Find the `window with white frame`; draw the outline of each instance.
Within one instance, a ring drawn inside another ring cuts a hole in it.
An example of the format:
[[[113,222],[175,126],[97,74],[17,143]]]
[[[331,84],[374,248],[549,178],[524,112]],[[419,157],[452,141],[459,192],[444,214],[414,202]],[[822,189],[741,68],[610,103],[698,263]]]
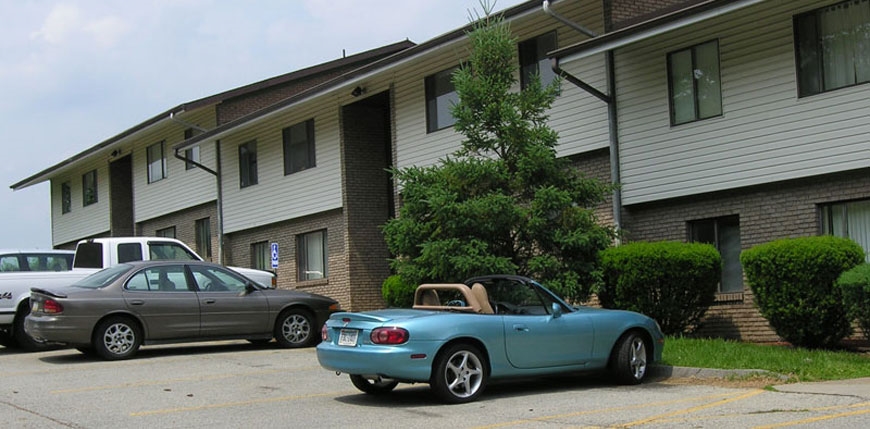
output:
[[[742,267],[740,260],[741,247],[739,217],[735,216],[722,217],[688,222],[689,241],[693,242],[708,243],[714,245],[720,253],[723,265],[718,293],[741,293],[744,289]]]
[[[82,175],[83,197],[83,206],[87,206],[96,203],[98,200],[97,175],[97,170],[92,170]]]
[[[315,150],[314,127],[314,119],[309,120],[293,125],[282,130],[284,158],[284,174],[287,175],[307,169],[315,166]]]
[[[456,122],[451,112],[452,106],[458,103],[459,97],[452,81],[453,73],[457,70],[457,66],[426,77],[425,82],[427,127],[428,134],[451,126]]]
[[[256,141],[251,141],[239,146],[239,162],[240,184],[241,189],[258,183],[257,160],[257,148]]]
[[[147,163],[148,183],[152,183],[164,179],[166,176],[166,160],[164,154],[164,141],[162,141],[148,146],[146,155],[147,159]]]
[[[328,276],[327,263],[328,259],[327,250],[327,230],[321,230],[297,236],[298,278],[301,281],[325,278]]]
[[[722,115],[722,102],[720,76],[718,41],[714,40],[670,53],[667,56],[670,111],[671,125],[677,125]]]
[[[822,229],[822,233],[837,236],[850,238],[859,244],[865,251],[866,256],[866,261],[870,263],[870,200],[862,200],[858,201],[854,201],[829,204],[821,206]]]
[[[806,96],[863,83],[870,81],[870,0],[848,0],[795,16],[794,27],[799,96]]]
[[[542,86],[550,85],[556,77],[552,67],[547,53],[556,49],[557,45],[556,32],[553,31],[531,39],[518,43],[520,67],[521,87],[526,88],[534,77],[540,77]]]

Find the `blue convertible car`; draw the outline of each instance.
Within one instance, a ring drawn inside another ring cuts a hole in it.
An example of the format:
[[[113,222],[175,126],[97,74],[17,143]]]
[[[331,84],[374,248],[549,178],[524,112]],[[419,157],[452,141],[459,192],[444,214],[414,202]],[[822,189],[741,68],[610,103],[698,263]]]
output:
[[[434,393],[448,403],[472,402],[483,392],[489,379],[532,376],[568,372],[609,369],[620,384],[636,384],[643,381],[648,365],[662,358],[663,335],[657,323],[649,317],[634,312],[571,306],[536,281],[520,276],[498,275],[472,278],[464,284],[423,284],[416,289],[413,309],[389,309],[357,313],[343,312],[332,314],[322,329],[322,342],[317,348],[318,360],[322,366],[337,373],[347,373],[355,386],[364,393],[377,394],[390,392],[400,382],[429,384]]]

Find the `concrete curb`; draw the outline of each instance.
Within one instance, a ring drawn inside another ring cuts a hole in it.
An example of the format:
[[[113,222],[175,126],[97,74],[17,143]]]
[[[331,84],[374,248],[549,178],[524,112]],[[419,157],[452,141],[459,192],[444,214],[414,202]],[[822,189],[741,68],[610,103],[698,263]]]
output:
[[[655,365],[648,368],[649,374],[651,377],[659,379],[674,378],[698,378],[702,379],[709,378],[718,378],[745,377],[755,375],[761,375],[778,378],[784,381],[788,379],[786,376],[764,370],[752,369],[718,369],[685,367],[678,367],[662,365]]]

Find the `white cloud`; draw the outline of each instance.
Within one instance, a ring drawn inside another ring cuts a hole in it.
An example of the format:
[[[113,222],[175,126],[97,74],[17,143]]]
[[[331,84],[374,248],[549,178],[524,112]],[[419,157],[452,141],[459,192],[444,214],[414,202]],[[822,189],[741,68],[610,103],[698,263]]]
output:
[[[92,36],[95,42],[105,47],[109,47],[117,45],[122,37],[129,33],[131,26],[124,20],[118,17],[112,16],[108,16],[93,21],[84,26],[84,31]]]

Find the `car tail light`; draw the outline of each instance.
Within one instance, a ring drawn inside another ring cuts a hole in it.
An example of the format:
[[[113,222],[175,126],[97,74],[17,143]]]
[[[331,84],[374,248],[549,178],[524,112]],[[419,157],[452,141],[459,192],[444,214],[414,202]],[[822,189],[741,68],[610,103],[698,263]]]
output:
[[[321,332],[321,337],[323,342],[328,342],[329,340],[329,330],[326,324],[325,323],[322,327]]]
[[[46,299],[43,303],[42,307],[42,311],[45,313],[57,314],[63,312],[63,306],[58,302],[52,299]]]
[[[408,331],[402,328],[394,327],[386,327],[382,328],[377,328],[372,331],[370,338],[373,344],[382,344],[393,345],[402,344],[408,341],[409,337]]]

